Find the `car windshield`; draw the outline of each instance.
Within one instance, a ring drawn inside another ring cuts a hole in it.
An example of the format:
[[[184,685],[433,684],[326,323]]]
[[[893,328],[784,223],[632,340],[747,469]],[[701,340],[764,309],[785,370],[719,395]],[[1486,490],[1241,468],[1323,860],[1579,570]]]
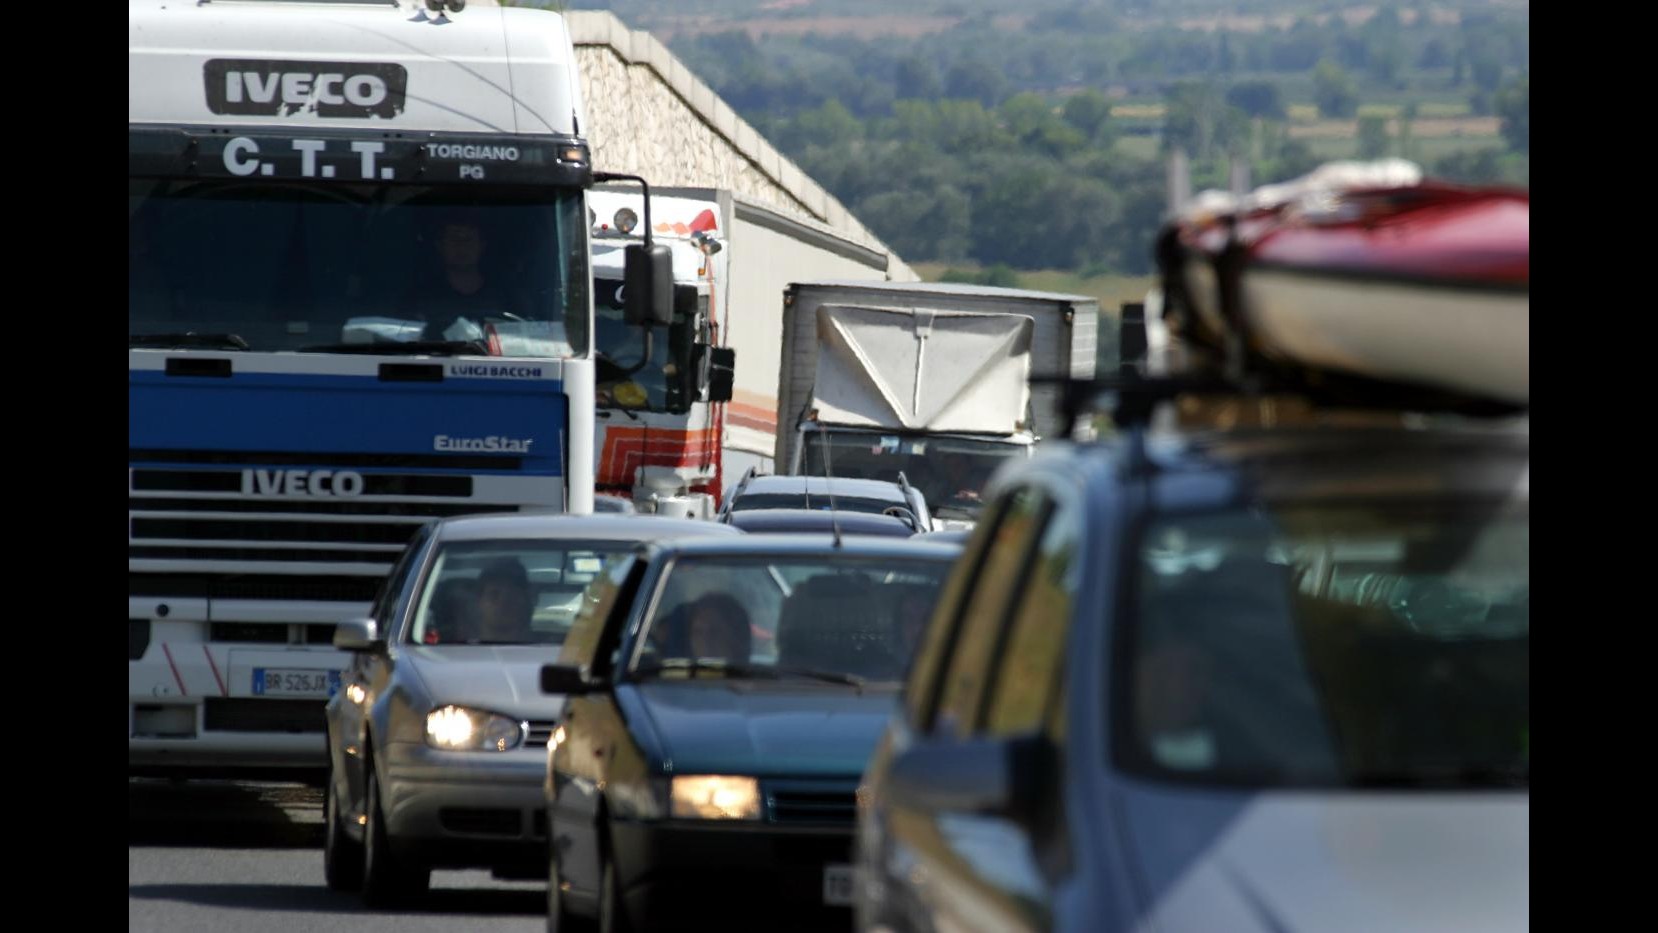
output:
[[[1477,508],[1389,503],[1375,506],[1302,507],[1168,517],[1150,523],[1139,546],[1132,624],[1119,644],[1118,760],[1128,769],[1162,778],[1259,786],[1385,787],[1524,787],[1529,785],[1529,520],[1522,503]]]
[[[903,675],[948,566],[946,560],[889,556],[871,557],[824,554],[780,557],[693,556],[673,562],[642,632],[633,670],[661,675],[673,671],[695,674],[694,665],[725,666],[727,677],[826,675],[852,682],[897,680]]]
[[[980,496],[992,473],[1009,456],[1023,456],[1027,449],[1020,445],[952,438],[937,438],[851,433],[809,432],[803,435],[803,474],[895,481],[900,472],[923,495],[932,511],[944,517],[975,517],[980,507]],[[825,468],[823,446],[827,446],[830,471]]]
[[[746,492],[733,499],[731,511],[747,511],[773,509],[806,509],[827,511],[831,509],[831,498],[827,493],[816,491],[810,492]],[[901,501],[858,497],[836,493],[832,505],[834,510],[879,514],[890,508],[903,508],[908,507]]]
[[[585,588],[595,579],[611,557],[628,552],[631,543],[614,541],[580,542],[557,540],[454,541],[441,546],[416,604],[415,620],[406,640],[427,645],[498,644],[561,644],[569,631]]]
[[[582,193],[575,189],[473,188],[134,178],[129,181],[129,345],[137,347],[207,346],[265,351],[363,352],[367,346],[512,357],[557,358],[586,355],[588,343],[589,283]]]

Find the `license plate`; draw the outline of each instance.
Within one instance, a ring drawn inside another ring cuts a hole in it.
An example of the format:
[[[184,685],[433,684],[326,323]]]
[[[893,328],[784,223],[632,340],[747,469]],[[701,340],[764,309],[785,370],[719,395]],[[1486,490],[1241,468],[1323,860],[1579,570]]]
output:
[[[252,672],[252,692],[256,696],[314,697],[325,698],[332,697],[340,685],[340,670],[266,668],[254,668]]]
[[[824,904],[832,906],[851,906],[853,898],[853,868],[848,865],[830,865],[825,867],[823,887]]]

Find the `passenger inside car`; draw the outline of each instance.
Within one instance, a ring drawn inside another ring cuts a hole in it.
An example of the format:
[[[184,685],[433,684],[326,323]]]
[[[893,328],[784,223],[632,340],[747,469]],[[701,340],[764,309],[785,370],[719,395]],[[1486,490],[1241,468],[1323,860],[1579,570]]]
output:
[[[1212,570],[1191,569],[1171,577],[1143,597],[1143,642],[1137,650],[1133,680],[1136,728],[1140,747],[1159,767],[1180,772],[1205,771],[1239,775],[1281,770],[1270,763],[1305,757],[1295,751],[1325,743],[1308,740],[1306,729],[1317,729],[1314,697],[1297,695],[1291,687],[1305,678],[1292,676],[1289,669],[1302,667],[1299,645],[1284,634],[1291,616],[1292,569],[1260,559],[1228,557]]]
[[[488,643],[522,643],[532,640],[531,621],[535,606],[526,569],[520,561],[511,557],[502,557],[485,566],[478,579],[479,640]]]
[[[686,639],[691,657],[701,659],[713,658],[725,660],[731,663],[748,663],[753,645],[748,613],[736,599],[726,594],[710,593],[694,602],[685,614],[686,624]]]
[[[902,674],[913,660],[930,617],[937,589],[926,584],[889,584],[887,588],[897,590],[898,595],[895,602],[891,641],[895,661],[899,667],[898,674]]]
[[[453,578],[442,582],[435,588],[429,609],[429,617],[422,641],[427,644],[454,643],[465,643],[476,640],[479,636],[478,613],[478,583],[475,579]]]

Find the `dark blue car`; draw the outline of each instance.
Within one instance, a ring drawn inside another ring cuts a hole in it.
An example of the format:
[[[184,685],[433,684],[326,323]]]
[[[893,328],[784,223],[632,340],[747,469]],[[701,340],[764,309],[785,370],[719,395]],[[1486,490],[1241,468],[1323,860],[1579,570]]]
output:
[[[616,559],[590,588],[557,662],[543,669],[542,688],[570,698],[548,750],[549,930],[563,929],[573,917],[597,917],[602,930],[655,929],[670,921],[725,927],[747,909],[799,917],[802,907],[824,905],[820,918],[847,926],[852,895],[851,844],[856,787],[895,702],[898,686],[956,548],[897,539],[846,537],[838,548],[826,535],[686,540]]]

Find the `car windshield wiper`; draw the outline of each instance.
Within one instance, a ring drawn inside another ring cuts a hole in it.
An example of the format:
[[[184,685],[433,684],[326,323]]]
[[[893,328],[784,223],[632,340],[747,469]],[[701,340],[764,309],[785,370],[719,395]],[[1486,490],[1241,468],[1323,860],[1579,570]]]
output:
[[[484,356],[490,355],[487,347],[481,341],[470,340],[466,341],[380,341],[368,343],[338,343],[313,345],[300,348],[300,352],[387,355],[457,355],[466,354]]]
[[[129,335],[129,348],[193,349],[250,350],[249,345],[239,335],[228,333],[203,333],[185,332],[181,333],[166,333]]]
[[[729,676],[780,679],[787,677],[800,677],[814,679],[862,688],[867,682],[864,678],[849,674],[775,665],[756,665],[713,659],[672,658],[661,662],[636,668],[633,673],[637,675],[652,675],[670,671],[683,671],[689,673],[705,670],[718,671]]]
[[[764,671],[774,671],[781,675],[808,678],[853,686],[862,689],[868,682],[866,678],[846,673],[787,666],[769,666],[756,669]]]
[[[1361,772],[1350,776],[1346,781],[1350,786],[1367,788],[1529,788],[1529,767],[1511,767],[1471,766],[1458,768],[1426,768],[1406,770]]]
[[[668,672],[679,672],[694,673],[701,670],[727,672],[734,666],[724,661],[709,659],[671,658],[660,662],[636,667],[631,673],[637,677],[652,676]]]

